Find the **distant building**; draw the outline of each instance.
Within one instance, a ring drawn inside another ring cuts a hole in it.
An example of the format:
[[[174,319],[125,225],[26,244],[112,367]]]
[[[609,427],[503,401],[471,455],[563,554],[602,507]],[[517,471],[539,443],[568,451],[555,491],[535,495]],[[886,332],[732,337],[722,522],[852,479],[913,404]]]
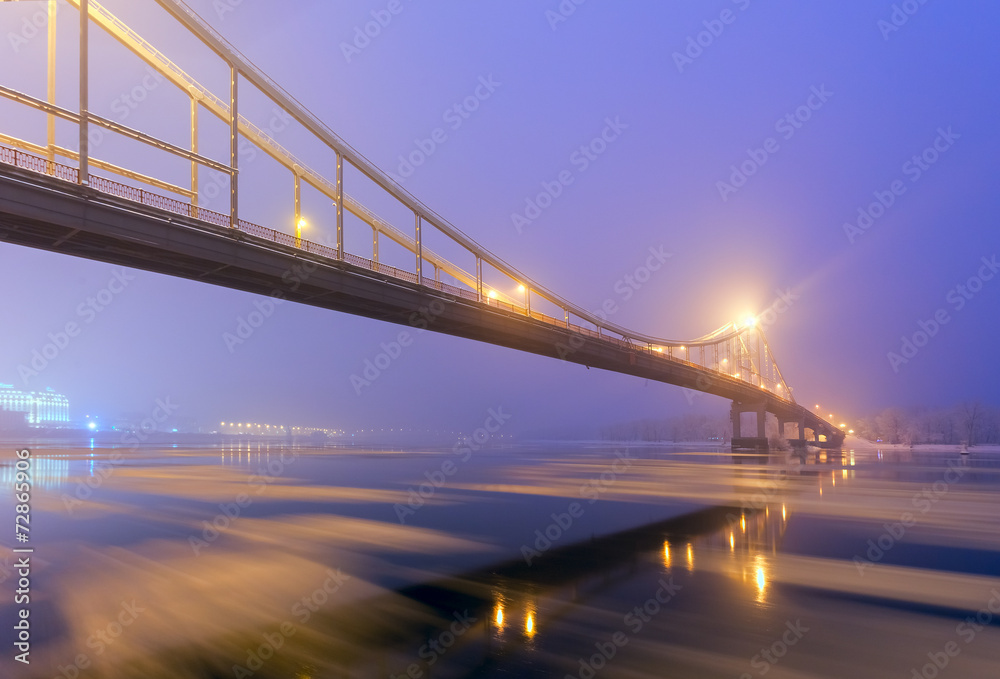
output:
[[[17,422],[22,416],[29,427],[69,427],[69,402],[66,396],[56,393],[50,387],[42,392],[28,392],[17,390],[12,385],[0,384],[0,410],[9,412],[2,419],[3,423]]]

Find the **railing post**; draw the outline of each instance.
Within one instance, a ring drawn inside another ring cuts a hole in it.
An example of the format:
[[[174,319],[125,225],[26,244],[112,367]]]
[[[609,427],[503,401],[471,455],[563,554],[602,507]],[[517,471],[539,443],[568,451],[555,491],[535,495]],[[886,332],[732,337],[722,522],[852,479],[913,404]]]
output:
[[[88,112],[89,106],[88,95],[89,91],[88,74],[89,67],[88,60],[89,5],[87,0],[80,0],[80,42],[79,75],[80,98],[79,111],[79,184],[84,185],[89,185],[89,141]]]
[[[336,238],[338,258],[343,259],[344,255],[343,232],[344,206],[343,173],[343,154],[337,150],[336,160]],[[375,260],[377,263],[377,241],[376,239],[375,254]]]
[[[56,0],[48,0],[48,78],[47,93],[48,103],[55,105],[56,101],[55,79],[56,73],[56,15],[57,9]],[[48,160],[53,163],[55,159],[55,116],[50,112],[47,117],[47,144]]]
[[[758,381],[758,385],[763,384],[763,367],[761,363],[761,340],[759,331],[758,329],[756,340],[757,359]]]
[[[478,301],[483,303],[482,265],[482,261],[481,256],[477,255],[476,258],[476,267],[477,291]]]
[[[416,276],[418,285],[422,285],[422,262],[423,264],[422,251],[421,224],[421,216],[417,213],[415,213],[415,230],[416,252]]]
[[[197,161],[191,160],[191,193],[192,217],[198,218],[198,184],[199,166]],[[191,109],[191,149],[192,153],[198,153],[198,100],[192,95],[190,99]]]
[[[238,201],[238,124],[239,117],[238,108],[238,86],[239,72],[235,65],[231,64],[230,69],[231,73],[230,90],[230,111],[231,115],[230,126],[230,170],[231,198],[230,215],[232,228],[239,228]]]
[[[293,171],[294,197],[294,218],[295,240],[295,247],[301,247],[301,212],[300,189],[300,178],[298,174]]]

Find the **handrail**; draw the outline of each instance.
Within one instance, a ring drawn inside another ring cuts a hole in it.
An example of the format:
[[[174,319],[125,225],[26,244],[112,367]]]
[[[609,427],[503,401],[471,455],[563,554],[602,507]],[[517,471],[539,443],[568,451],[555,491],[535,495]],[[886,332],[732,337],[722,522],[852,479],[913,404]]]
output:
[[[654,358],[704,369],[726,379],[753,386],[752,379],[734,377],[723,371],[656,351],[652,345],[635,345],[627,336],[620,339],[534,311],[529,312],[525,307],[491,298],[479,302],[477,292],[460,288],[425,278],[420,285],[477,303],[542,322],[631,351],[647,353]],[[216,226],[232,228],[230,216],[99,176],[91,175],[90,188],[109,195],[206,222]],[[79,171],[75,168],[9,147],[0,145],[0,162],[75,184],[79,183]],[[336,249],[240,219],[235,229],[254,237],[288,247],[298,248],[313,255],[324,258],[336,266],[340,258]],[[346,252],[341,259],[351,265],[413,284],[418,284],[416,274]],[[770,395],[794,404],[789,390],[787,397],[769,388]],[[758,373],[760,380],[764,381],[763,375]],[[765,350],[770,353],[765,341]]]

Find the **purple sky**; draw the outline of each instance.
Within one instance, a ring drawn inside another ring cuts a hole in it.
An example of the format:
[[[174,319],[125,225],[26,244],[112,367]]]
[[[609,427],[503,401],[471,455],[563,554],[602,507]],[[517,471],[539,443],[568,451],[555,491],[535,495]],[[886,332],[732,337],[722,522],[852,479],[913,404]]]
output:
[[[440,127],[444,139],[403,185],[473,238],[553,290],[589,309],[615,299],[615,323],[676,340],[695,337],[785,299],[765,331],[796,398],[847,419],[890,405],[948,405],[968,398],[1000,403],[995,354],[1000,280],[985,263],[1000,254],[996,181],[1000,9],[992,2],[907,4],[911,17],[887,2],[653,2],[586,2],[558,23],[559,1],[492,0],[458,6],[448,3],[199,0],[190,4],[242,52],[373,162],[392,174],[409,173],[399,162]],[[100,314],[82,314],[79,307],[109,284],[115,266],[0,244],[3,332],[0,336],[0,381],[25,386],[18,369],[70,320],[84,329],[27,387],[51,387],[70,396],[75,414],[151,410],[156,398],[171,397],[185,417],[353,427],[394,425],[472,429],[497,405],[513,413],[512,429],[582,425],[727,408],[715,397],[689,398],[679,389],[459,339],[424,332],[359,396],[350,381],[402,328],[351,316],[284,303],[247,341],[229,351],[223,337],[254,309],[255,296],[140,271]],[[91,107],[96,113],[185,144],[188,98],[149,77],[141,61],[96,28],[93,34]],[[226,70],[151,0],[107,1],[108,7],[200,81],[225,97]],[[44,2],[0,4],[0,83],[45,97],[45,38],[24,28]],[[241,216],[274,228],[291,229],[292,194],[290,173],[249,152],[243,162]],[[187,166],[109,137],[94,154],[183,183]],[[76,12],[62,2],[58,104],[75,109]],[[44,143],[44,118],[2,100],[0,131]],[[332,155],[291,127],[275,138],[324,172],[332,168]],[[565,170],[573,181],[528,225],[511,218]],[[892,364],[888,356],[941,312],[948,319],[911,360]],[[304,204],[312,240],[330,239],[329,206],[307,190]],[[347,172],[347,189],[408,230],[410,219]],[[626,299],[624,279],[647,262],[652,247],[672,256]],[[224,126],[205,115],[201,151],[225,160]],[[392,18],[362,49],[346,49],[374,12]],[[272,116],[270,107],[246,85],[243,111],[264,127]],[[573,154],[604,132],[608,121],[619,121],[604,152],[585,161]],[[347,250],[370,257],[369,231],[348,222]],[[878,199],[893,203],[866,229],[858,229],[859,211]],[[59,126],[59,143],[72,146],[76,128]],[[474,111],[453,111],[479,89]],[[385,245],[384,261],[411,262]],[[754,172],[743,182],[732,171],[744,163]],[[143,101],[123,99],[138,87]]]

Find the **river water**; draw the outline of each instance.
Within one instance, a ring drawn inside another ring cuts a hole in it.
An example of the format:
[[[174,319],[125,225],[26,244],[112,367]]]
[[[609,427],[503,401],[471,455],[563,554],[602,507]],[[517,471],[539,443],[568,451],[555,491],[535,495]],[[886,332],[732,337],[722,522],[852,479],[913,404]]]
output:
[[[30,613],[31,665],[15,662],[14,638],[17,542],[5,536],[0,557],[3,677],[581,677],[997,677],[1000,668],[1000,451],[947,452],[878,449],[735,455],[722,448],[537,443],[470,449],[293,446],[280,441],[236,440],[220,444],[119,447],[95,442],[32,444]],[[0,457],[0,519],[14,526],[14,444]]]

